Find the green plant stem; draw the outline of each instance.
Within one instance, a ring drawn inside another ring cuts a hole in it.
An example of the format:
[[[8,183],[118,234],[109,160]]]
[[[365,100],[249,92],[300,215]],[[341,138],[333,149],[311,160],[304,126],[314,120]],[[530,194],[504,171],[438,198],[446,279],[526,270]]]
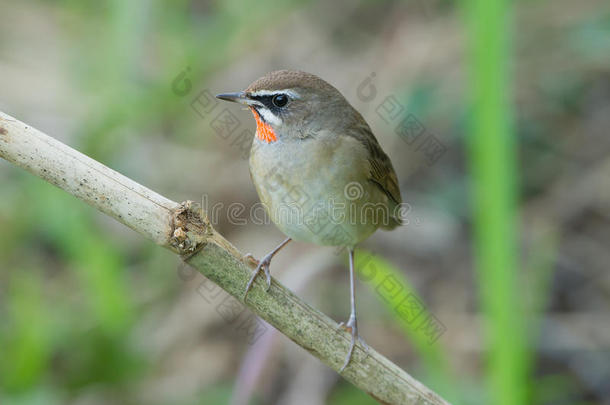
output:
[[[518,265],[516,241],[516,192],[515,181],[516,165],[515,140],[511,130],[509,63],[510,58],[509,35],[509,2],[504,0],[469,0],[467,4],[467,14],[466,23],[470,30],[470,67],[472,103],[472,132],[469,144],[469,157],[473,182],[473,204],[475,227],[475,247],[480,294],[484,317],[484,329],[487,353],[490,403],[496,404],[517,405],[525,403],[525,389],[527,382],[524,371],[526,360],[524,346],[524,330],[517,287],[517,273]]]

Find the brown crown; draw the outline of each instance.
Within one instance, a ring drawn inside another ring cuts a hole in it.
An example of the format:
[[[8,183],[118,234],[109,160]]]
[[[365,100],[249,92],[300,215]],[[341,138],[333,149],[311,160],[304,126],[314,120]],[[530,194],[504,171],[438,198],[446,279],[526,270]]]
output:
[[[260,90],[271,90],[269,91],[293,88],[298,88],[321,89],[338,91],[338,90],[316,75],[301,71],[283,70],[277,70],[269,73],[250,84],[246,90],[248,92],[254,92]]]

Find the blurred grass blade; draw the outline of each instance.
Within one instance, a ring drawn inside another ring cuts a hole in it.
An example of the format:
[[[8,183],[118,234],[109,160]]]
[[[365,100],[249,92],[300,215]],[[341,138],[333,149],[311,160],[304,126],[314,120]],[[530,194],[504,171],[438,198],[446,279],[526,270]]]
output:
[[[358,249],[355,258],[355,266],[358,278],[368,286],[386,307],[406,335],[420,357],[427,373],[426,383],[453,403],[457,403],[456,387],[452,383],[447,357],[444,349],[438,341],[446,329],[440,320],[433,314],[429,312],[408,281],[397,268],[387,261],[369,252]]]
[[[66,260],[73,265],[75,273],[81,284],[82,291],[87,296],[86,303],[97,326],[109,336],[120,337],[127,333],[134,319],[134,303],[128,289],[129,284],[125,271],[125,266],[121,249],[115,244],[99,234],[99,229],[91,219],[94,211],[87,207],[83,207],[78,200],[47,184],[41,184],[37,179],[33,184],[32,195],[37,195],[46,202],[31,214],[37,217],[39,226],[63,254]]]
[[[50,331],[47,316],[46,304],[44,300],[42,281],[39,273],[30,269],[15,269],[8,286],[7,311],[8,325],[4,324],[0,334],[1,340],[0,392],[18,393],[29,389],[39,382],[48,366],[50,354],[49,339]]]
[[[558,232],[554,225],[541,221],[536,221],[533,225],[535,237],[531,244],[530,252],[527,259],[526,269],[522,283],[524,294],[524,318],[527,338],[529,343],[526,348],[530,350],[540,337],[540,331],[546,308],[550,297],[553,274],[555,269],[554,265],[558,254]],[[530,389],[528,393],[532,403],[536,403],[533,399],[548,390],[548,385],[543,383],[545,378],[537,378],[535,384],[531,384]],[[534,368],[534,357],[530,351],[526,357],[524,367],[527,373],[531,373]],[[562,394],[567,394],[568,382],[566,378],[566,383],[555,386],[555,394],[559,400]]]
[[[470,43],[469,65],[471,78],[470,82],[473,107],[472,130],[469,147],[469,158],[473,181],[473,208],[475,227],[475,248],[486,345],[489,392],[490,397],[488,403],[511,405],[525,404],[527,381],[525,369],[527,361],[522,318],[521,298],[517,289],[518,260],[516,242],[516,194],[515,181],[516,165],[515,142],[511,129],[509,65],[509,2],[500,0],[468,0],[466,10],[466,24],[469,29]]]

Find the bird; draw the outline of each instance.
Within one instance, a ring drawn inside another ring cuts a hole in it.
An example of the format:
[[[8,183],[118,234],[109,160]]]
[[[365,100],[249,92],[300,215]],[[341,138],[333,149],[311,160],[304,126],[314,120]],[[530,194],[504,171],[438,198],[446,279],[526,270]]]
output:
[[[402,202],[398,179],[389,157],[383,150],[363,116],[349,103],[339,90],[316,75],[298,70],[277,70],[266,74],[253,82],[243,91],[215,95],[218,99],[239,103],[250,109],[256,122],[256,130],[249,156],[250,175],[258,195],[270,219],[288,237],[259,261],[245,289],[244,300],[252,287],[255,279],[262,272],[266,275],[267,291],[271,284],[270,265],[272,258],[292,240],[348,250],[350,285],[350,314],[348,320],[338,325],[351,333],[350,345],[339,373],[343,372],[351,360],[357,339],[368,349],[358,334],[356,307],[354,253],[355,247],[380,228],[390,230],[402,224],[400,209]]]

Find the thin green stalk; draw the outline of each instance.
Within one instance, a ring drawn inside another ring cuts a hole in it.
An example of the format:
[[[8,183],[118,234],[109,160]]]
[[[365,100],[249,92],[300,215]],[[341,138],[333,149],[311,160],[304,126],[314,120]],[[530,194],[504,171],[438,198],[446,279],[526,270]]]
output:
[[[490,399],[487,403],[513,405],[524,404],[527,382],[525,370],[527,359],[525,350],[524,325],[521,318],[520,299],[517,287],[518,268],[519,264],[516,243],[516,166],[515,139],[511,129],[510,82],[508,71],[510,55],[509,36],[509,22],[510,6],[506,0],[469,0],[467,4],[466,23],[470,31],[470,48],[469,63],[471,79],[470,83],[473,107],[472,131],[469,146],[469,157],[473,182],[473,193],[476,257],[481,303],[483,312]]]
[[[402,272],[388,261],[382,258],[362,249],[358,249],[355,258],[355,266],[359,280],[367,285],[392,316],[400,327],[419,356],[426,372],[426,383],[449,400],[454,404],[459,404],[459,388],[455,383],[456,379],[450,367],[446,350],[440,340],[446,330],[445,325],[426,306]]]

